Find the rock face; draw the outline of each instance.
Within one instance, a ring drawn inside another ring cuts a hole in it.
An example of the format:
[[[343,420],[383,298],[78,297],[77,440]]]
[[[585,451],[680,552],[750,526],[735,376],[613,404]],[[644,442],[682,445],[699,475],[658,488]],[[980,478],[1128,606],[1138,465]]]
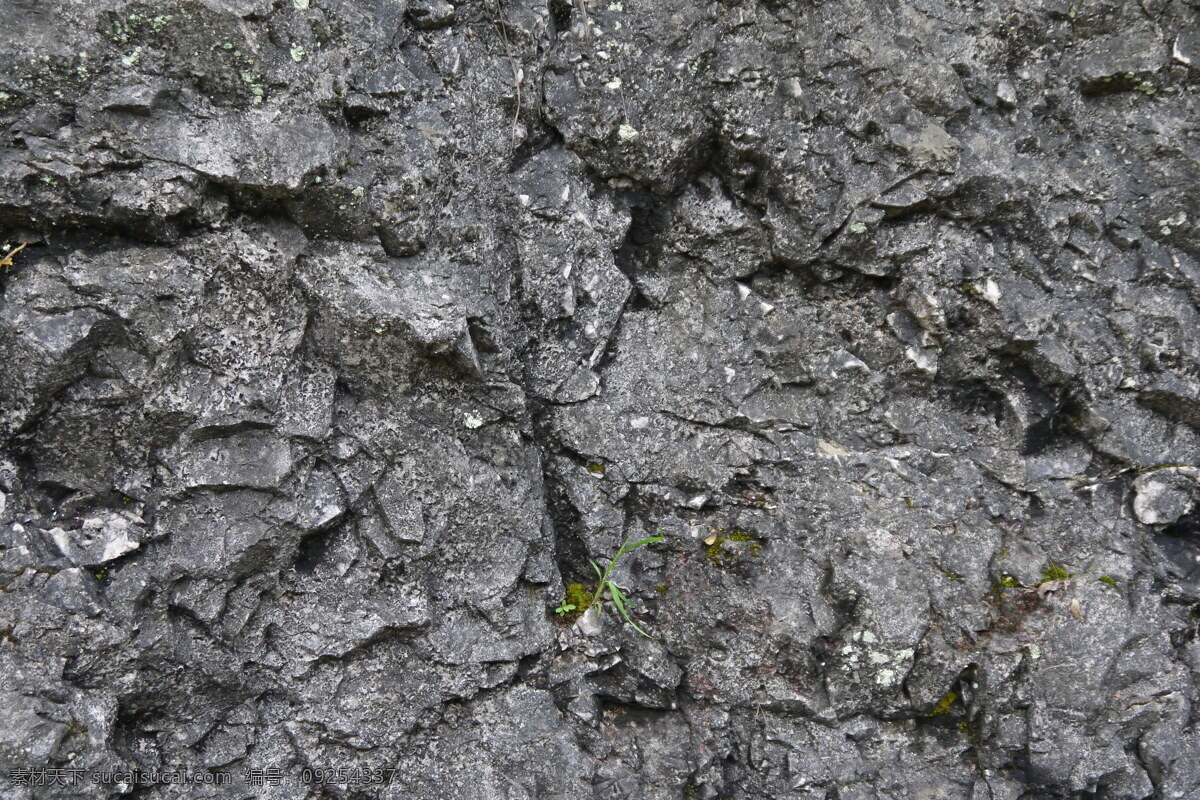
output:
[[[1200,797],[1200,128],[1196,5],[1185,0],[990,3],[743,0],[0,0],[6,31],[0,44],[0,234],[11,255],[0,280],[0,798],[255,798],[908,800],[1181,799]],[[615,571],[647,640],[605,605],[576,625],[553,610],[627,539],[663,531],[666,541],[639,550]]]

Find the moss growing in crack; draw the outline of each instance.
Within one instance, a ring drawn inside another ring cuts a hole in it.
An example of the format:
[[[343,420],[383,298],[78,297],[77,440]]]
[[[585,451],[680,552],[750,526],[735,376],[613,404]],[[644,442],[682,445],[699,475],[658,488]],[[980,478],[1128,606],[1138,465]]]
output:
[[[1118,588],[1116,580],[1112,576],[1106,575],[1099,578],[1098,577],[1098,581],[1107,585],[1114,589]]]
[[[981,744],[981,736],[978,727],[970,720],[964,719],[958,723],[956,727],[961,733],[965,735],[973,747],[979,747]]]
[[[960,582],[964,580],[963,576],[956,573],[941,565],[936,565],[938,569],[949,581]]]
[[[953,705],[959,696],[954,690],[948,690],[926,716],[929,717],[939,717],[949,714]]]
[[[1001,575],[1000,579],[995,583],[998,587],[1003,588],[1016,589],[1021,587],[1020,582],[1013,576],[1006,573]]]
[[[567,585],[563,601],[559,607],[570,609],[560,614],[563,619],[569,622],[575,622],[592,604],[594,594],[581,583],[572,583]]]
[[[750,531],[736,528],[732,529],[719,529],[715,531],[715,537],[705,540],[706,546],[706,556],[711,566],[717,568],[729,565],[737,560],[737,555],[722,546],[725,542],[741,542],[748,543],[747,550],[751,557],[756,558],[761,557],[762,545]]]
[[[1067,580],[1074,576],[1070,573],[1061,566],[1053,562],[1049,562],[1042,573],[1042,583],[1054,581]]]
[[[595,477],[603,477],[605,474],[605,469],[603,465],[595,462],[591,462],[587,464],[586,469],[589,474]]]

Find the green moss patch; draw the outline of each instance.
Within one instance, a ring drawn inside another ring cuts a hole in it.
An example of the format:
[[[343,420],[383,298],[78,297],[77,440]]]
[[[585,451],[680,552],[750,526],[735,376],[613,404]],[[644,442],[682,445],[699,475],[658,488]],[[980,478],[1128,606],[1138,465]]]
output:
[[[1049,561],[1042,574],[1043,579],[1042,583],[1070,579],[1074,575],[1061,566]]]
[[[740,542],[749,543],[746,552],[753,558],[761,557],[762,543],[749,531],[737,528],[731,529],[722,529],[715,530],[715,538],[706,539],[706,557],[712,567],[718,568],[730,565],[738,560],[738,554],[722,546],[726,542]]]
[[[583,583],[572,583],[567,585],[564,597],[556,611],[563,620],[572,623],[580,617],[592,605],[593,593]]]
[[[954,690],[948,690],[926,716],[929,717],[937,717],[949,714],[954,703],[958,700],[959,696]]]

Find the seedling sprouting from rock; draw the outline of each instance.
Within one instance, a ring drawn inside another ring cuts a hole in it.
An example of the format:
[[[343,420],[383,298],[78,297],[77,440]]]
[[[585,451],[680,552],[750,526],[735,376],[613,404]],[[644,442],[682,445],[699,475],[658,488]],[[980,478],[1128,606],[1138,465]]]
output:
[[[621,589],[609,578],[620,559],[625,555],[641,547],[665,540],[661,530],[656,535],[631,543],[627,538],[603,571],[595,561],[589,560],[599,579],[599,583],[590,603],[589,613],[597,616],[592,622],[598,622],[598,615],[605,592],[626,622],[643,635],[649,637],[649,634],[634,622],[629,613],[630,602]]]

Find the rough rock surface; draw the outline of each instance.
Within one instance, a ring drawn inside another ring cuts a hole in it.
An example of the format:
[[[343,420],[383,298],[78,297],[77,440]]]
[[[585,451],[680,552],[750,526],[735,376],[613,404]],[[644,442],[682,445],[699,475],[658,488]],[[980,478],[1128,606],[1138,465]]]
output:
[[[1200,149],[1198,8],[1194,0],[909,0],[0,0],[6,30],[0,42],[0,235],[13,253],[0,282],[0,798],[253,798],[900,800],[1200,798]],[[588,562],[661,528],[667,539],[623,561],[617,571],[649,640],[604,608],[598,632],[555,615],[567,584],[594,581]],[[232,774],[230,785],[93,783],[93,770]]]

